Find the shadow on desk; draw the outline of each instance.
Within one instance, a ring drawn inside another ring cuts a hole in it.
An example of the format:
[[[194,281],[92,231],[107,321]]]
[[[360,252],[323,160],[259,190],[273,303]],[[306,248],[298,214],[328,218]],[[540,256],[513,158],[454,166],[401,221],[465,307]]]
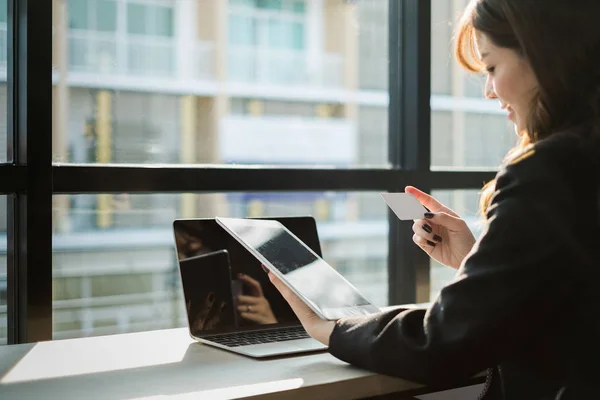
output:
[[[343,399],[370,398],[395,392],[413,395],[425,391],[422,385],[396,378],[375,374],[349,365],[326,353],[318,353],[266,360],[256,360],[193,342],[189,337],[186,329],[169,330],[28,344],[0,348],[0,398],[121,399],[207,398],[324,399]]]

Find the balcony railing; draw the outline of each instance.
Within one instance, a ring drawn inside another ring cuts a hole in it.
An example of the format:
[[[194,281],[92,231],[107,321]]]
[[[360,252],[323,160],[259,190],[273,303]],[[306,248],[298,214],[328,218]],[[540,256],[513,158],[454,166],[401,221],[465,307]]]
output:
[[[343,59],[340,55],[328,53],[321,55],[320,59],[312,59],[308,52],[282,49],[263,49],[254,47],[234,46],[229,49],[228,66],[229,80],[237,82],[282,85],[297,85],[317,87],[341,87],[343,83]]]
[[[130,37],[126,40],[126,68],[127,73],[138,76],[167,77],[172,77],[177,75],[176,55],[176,49],[174,41],[170,39],[161,38],[162,40],[155,38],[149,39],[142,36]]]
[[[172,78],[183,77],[182,70],[189,70],[191,76],[185,76],[186,79],[207,79],[213,76],[213,56],[214,48],[212,44],[198,41],[188,61],[180,61],[177,56],[177,49],[175,40],[171,38],[165,38],[149,37],[141,35],[118,35],[113,33],[71,30],[68,38],[69,68],[72,72],[143,77],[157,77]],[[189,62],[187,66],[177,65],[184,62]]]
[[[209,80],[215,78],[215,49],[213,43],[201,41],[190,47],[191,53],[183,57],[178,53],[175,39],[151,37],[140,35],[120,35],[115,33],[80,30],[71,30],[68,34],[68,62],[70,72],[89,74],[157,78],[175,78]],[[281,85],[290,85],[327,88],[338,88],[343,86],[344,62],[342,55],[329,53],[321,54],[317,60],[304,51],[280,49],[264,49],[247,46],[235,46],[228,49],[228,79],[233,82]],[[0,74],[7,69],[7,23],[0,23]]]
[[[124,64],[124,60],[120,60],[117,48],[117,39],[115,34],[95,32],[91,34],[87,32],[71,32],[69,35],[68,52],[69,62],[69,69],[74,72],[84,72],[98,74],[113,74],[126,68]]]

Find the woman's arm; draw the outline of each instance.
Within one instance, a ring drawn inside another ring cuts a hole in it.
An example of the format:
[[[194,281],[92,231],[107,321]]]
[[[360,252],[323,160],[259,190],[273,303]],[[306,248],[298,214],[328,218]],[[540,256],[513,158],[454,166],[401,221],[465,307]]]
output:
[[[600,235],[596,188],[597,182],[589,183],[590,175],[596,180],[599,172],[586,155],[585,146],[577,145],[571,138],[554,143],[548,139],[536,145],[535,150],[498,173],[496,190],[487,213],[488,221],[487,229],[460,267],[453,282],[445,287],[428,310],[394,310],[373,315],[343,319],[336,322],[321,320],[281,282],[270,274],[271,280],[289,303],[310,335],[328,345],[331,353],[338,358],[367,369],[432,385],[456,382],[528,350],[539,341],[539,335],[547,336],[546,328],[554,333],[568,315],[568,298],[584,288],[587,277],[596,274],[597,266],[593,257]]]
[[[394,311],[366,317],[351,318],[338,321],[330,338],[330,352],[338,358],[368,369],[425,383],[434,383],[465,378],[499,362],[524,348],[563,306],[564,299],[573,288],[573,269],[568,267],[580,261],[575,259],[577,254],[586,255],[586,249],[576,239],[586,235],[585,223],[572,216],[578,206],[570,183],[559,177],[565,172],[557,170],[555,161],[544,154],[533,153],[517,164],[508,166],[498,177],[496,192],[488,212],[488,228],[460,268],[454,281],[443,289],[439,296],[428,310]]]

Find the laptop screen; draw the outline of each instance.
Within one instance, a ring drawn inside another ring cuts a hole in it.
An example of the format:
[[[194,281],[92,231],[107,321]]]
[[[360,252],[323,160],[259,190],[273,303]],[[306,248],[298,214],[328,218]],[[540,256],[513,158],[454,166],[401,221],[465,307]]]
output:
[[[259,261],[232,237],[220,227],[214,219],[191,219],[174,221],[174,231],[187,315],[191,334],[199,337],[213,334],[238,331],[260,327],[269,328],[283,326],[298,325],[299,321],[289,306],[269,280]],[[315,220],[311,217],[281,217],[264,219],[277,219],[320,256],[322,255]]]

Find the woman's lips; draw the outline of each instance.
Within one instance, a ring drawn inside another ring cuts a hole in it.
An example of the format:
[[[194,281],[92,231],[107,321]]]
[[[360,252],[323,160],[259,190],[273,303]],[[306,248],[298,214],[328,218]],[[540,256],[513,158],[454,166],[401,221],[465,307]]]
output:
[[[510,106],[505,109],[508,111],[508,119],[514,121],[515,112]]]

